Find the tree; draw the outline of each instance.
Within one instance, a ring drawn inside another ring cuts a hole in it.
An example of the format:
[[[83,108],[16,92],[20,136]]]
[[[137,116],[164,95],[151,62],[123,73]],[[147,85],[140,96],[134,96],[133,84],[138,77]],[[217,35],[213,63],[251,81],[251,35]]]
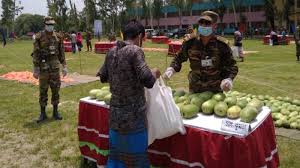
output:
[[[7,29],[9,29],[7,30],[12,29],[13,25],[14,18],[15,14],[14,7],[15,7],[14,5],[14,1],[12,0],[2,0],[2,10],[3,10],[1,15],[2,19],[2,25]]]
[[[143,11],[143,17],[145,20],[145,27],[149,26],[148,25],[149,13],[149,9],[147,5],[147,0],[141,0],[141,3]]]
[[[290,24],[290,20],[289,16],[291,11],[291,7],[292,7],[294,2],[292,1],[294,0],[284,0],[283,16],[283,20],[286,20],[286,29],[287,27],[289,31]]]
[[[67,20],[68,20],[68,16],[67,14],[68,8],[66,4],[66,0],[47,0],[48,10],[48,15],[54,18],[57,23],[56,25],[56,29],[58,30],[62,30],[66,31],[67,29],[66,19]]]
[[[94,21],[97,17],[96,3],[98,5],[104,5],[106,2],[106,0],[100,0],[98,3],[94,0],[84,0],[84,4],[85,4],[84,10],[86,15],[86,28],[87,30],[91,30],[93,26],[94,22]]]
[[[26,14],[22,14],[16,19],[15,24],[15,29],[17,34],[21,36],[27,34],[29,32],[37,32],[41,31],[44,27],[43,21],[44,17],[45,16],[38,15]]]
[[[67,21],[67,27],[69,28],[66,28],[70,31],[71,30],[77,30],[78,32],[79,26],[79,22],[78,18],[77,11],[75,3],[74,4],[70,1],[72,0],[69,0],[69,3],[70,9],[68,13],[69,17],[68,15],[69,19]]]
[[[192,10],[193,4],[193,0],[186,0],[185,5],[185,11],[189,12],[189,15],[192,16]]]
[[[275,29],[275,13],[277,12],[277,8],[276,8],[274,0],[265,0],[265,15],[268,22],[269,22],[272,29]]]
[[[109,31],[110,30],[112,32],[116,32],[117,29],[120,29],[120,22],[119,17],[120,13],[124,11],[126,8],[126,3],[127,5],[131,2],[128,2],[128,0],[99,0],[101,1],[97,3],[99,11],[100,15],[101,14],[105,24],[106,24],[107,28],[110,27]]]
[[[180,28],[182,28],[182,13],[184,9],[185,3],[186,5],[186,0],[171,0],[171,3],[177,8],[179,16],[180,24]]]
[[[154,11],[153,15],[153,19],[154,17],[157,21],[158,27],[158,30],[160,26],[160,22],[159,21],[162,15],[162,9],[163,1],[161,0],[154,0],[153,3],[153,13]]]
[[[222,26],[221,25],[222,35],[224,34],[223,19],[225,13],[227,9],[226,5],[225,4],[225,0],[212,0],[212,1],[217,13],[219,14],[220,22]]]

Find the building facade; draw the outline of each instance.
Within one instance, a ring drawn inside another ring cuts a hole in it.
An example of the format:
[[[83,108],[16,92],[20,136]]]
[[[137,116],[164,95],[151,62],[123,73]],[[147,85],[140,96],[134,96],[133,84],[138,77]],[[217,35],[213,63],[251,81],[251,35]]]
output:
[[[249,32],[253,32],[256,30],[258,30],[260,34],[266,34],[270,29],[270,24],[267,20],[265,6],[266,0],[223,0],[223,5],[225,9],[222,21],[220,19],[218,28],[222,29],[225,33],[229,34],[234,32],[234,27],[242,27],[243,31]],[[193,4],[190,9],[186,9],[182,12],[182,16],[180,18],[178,10],[175,6],[167,5],[162,8],[162,16],[159,20],[153,19],[146,19],[141,18],[142,23],[148,28],[173,29],[183,27],[181,28],[186,28],[193,25],[197,24],[197,21],[201,13],[206,10],[212,10],[218,12],[218,5],[216,5],[216,2],[209,0],[193,0]],[[275,15],[274,20],[276,29],[286,28],[290,32],[294,32],[295,26],[300,23],[300,0],[274,0]],[[286,17],[288,14],[288,20]]]
[[[240,26],[242,21],[246,27],[259,28],[266,27],[266,21],[264,5],[265,1],[263,0],[241,0],[237,1],[235,6],[237,7],[233,8],[233,0],[223,0],[225,8],[223,19],[219,20],[219,24],[223,27],[225,33],[232,33],[235,26]],[[179,17],[178,9],[174,6],[167,6],[163,7],[162,11],[164,16],[158,20],[153,19],[151,25],[151,21],[149,18],[146,24],[146,19],[142,19],[142,23],[148,28],[152,27],[157,28],[165,29],[169,29],[180,28],[180,25],[182,25],[182,29],[196,24],[199,17],[202,12],[206,10],[212,10],[218,12],[217,4],[212,1],[206,1],[194,1],[192,7],[189,11],[182,11],[182,17]]]

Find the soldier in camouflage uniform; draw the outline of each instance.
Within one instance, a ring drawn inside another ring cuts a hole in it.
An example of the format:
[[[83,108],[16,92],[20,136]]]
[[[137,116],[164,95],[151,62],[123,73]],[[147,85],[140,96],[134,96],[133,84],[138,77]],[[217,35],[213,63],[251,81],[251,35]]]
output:
[[[170,66],[166,71],[163,76],[165,79],[169,79],[174,73],[180,71],[183,63],[189,59],[190,65],[191,70],[188,77],[189,81],[189,86],[190,92],[196,93],[206,91],[220,92],[221,91],[229,91],[232,87],[233,84],[232,81],[238,73],[238,67],[236,66],[236,62],[233,58],[231,49],[228,44],[229,44],[228,40],[222,37],[214,35],[218,18],[218,14],[214,12],[210,11],[206,11],[201,14],[201,16],[198,22],[199,22],[198,34],[191,34],[186,37],[181,50],[175,57]]]
[[[54,26],[55,22],[52,17],[45,17],[44,22],[45,26],[45,30],[37,34],[34,44],[34,48],[32,56],[33,56],[33,61],[34,69],[33,74],[34,78],[39,79],[39,92],[40,90],[39,100],[41,111],[39,119],[36,121],[39,122],[43,121],[48,118],[45,111],[48,99],[48,89],[50,85],[52,93],[51,103],[53,106],[53,118],[57,120],[63,120],[58,111],[59,97],[59,92],[61,84],[60,75],[60,63],[63,67],[62,72],[63,76],[67,76],[67,68],[65,59],[63,41],[63,37],[59,34],[54,31]]]

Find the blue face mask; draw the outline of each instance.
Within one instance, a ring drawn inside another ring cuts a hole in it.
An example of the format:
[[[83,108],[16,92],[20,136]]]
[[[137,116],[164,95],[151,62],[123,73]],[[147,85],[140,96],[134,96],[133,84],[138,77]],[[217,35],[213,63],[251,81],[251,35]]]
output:
[[[208,36],[212,34],[213,32],[212,27],[207,27],[199,26],[198,29],[198,33],[203,36]]]

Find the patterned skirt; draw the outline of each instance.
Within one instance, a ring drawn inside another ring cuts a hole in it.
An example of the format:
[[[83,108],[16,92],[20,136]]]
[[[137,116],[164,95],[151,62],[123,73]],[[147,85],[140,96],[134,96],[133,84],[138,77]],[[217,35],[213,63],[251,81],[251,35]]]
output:
[[[147,130],[146,129],[142,131],[135,133],[125,134],[121,134],[111,129],[109,131],[109,141],[110,151],[109,158],[107,166],[107,168],[148,168],[151,166],[150,165],[147,154],[148,140]]]

